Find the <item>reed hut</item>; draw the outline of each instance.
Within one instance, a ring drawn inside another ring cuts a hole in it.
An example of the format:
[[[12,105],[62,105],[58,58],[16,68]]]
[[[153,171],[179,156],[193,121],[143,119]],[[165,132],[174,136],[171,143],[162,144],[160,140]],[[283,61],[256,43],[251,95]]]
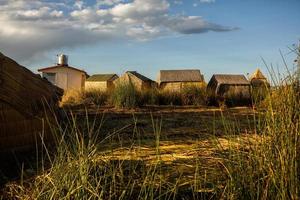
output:
[[[263,100],[266,96],[270,88],[270,84],[267,79],[259,69],[258,69],[251,75],[250,80],[250,81],[252,88],[252,95],[254,100],[257,101]]]
[[[139,90],[146,90],[157,87],[156,86],[156,82],[150,79],[135,71],[128,71],[124,73],[124,74],[114,81],[115,86],[116,85],[121,84],[133,84],[134,87]]]
[[[250,77],[250,82],[252,87],[265,87],[269,88],[270,86],[270,84],[267,79],[260,70],[261,69],[256,69],[256,70]]]
[[[118,75],[114,74],[97,74],[90,76],[85,82],[85,91],[91,91],[95,90],[100,91],[105,91],[114,89],[114,79],[115,81],[118,77]]]
[[[35,147],[37,143],[41,142],[42,135],[46,141],[50,136],[50,127],[47,123],[55,120],[53,114],[58,110],[58,102],[64,91],[53,85],[48,81],[33,73],[31,71],[20,65],[13,60],[0,53],[0,152],[5,151],[16,150],[31,147]]]
[[[244,75],[239,75],[219,74],[214,74],[208,83],[207,87],[207,91],[209,96],[209,103],[213,104],[217,104],[219,105],[224,103],[227,105],[247,105],[251,104],[251,86],[249,81],[248,81]]]
[[[190,69],[192,70],[160,70],[157,81],[161,90],[177,91],[181,91],[183,87],[189,86],[204,87],[205,85],[204,78],[202,74],[201,75],[200,70],[194,69]]]

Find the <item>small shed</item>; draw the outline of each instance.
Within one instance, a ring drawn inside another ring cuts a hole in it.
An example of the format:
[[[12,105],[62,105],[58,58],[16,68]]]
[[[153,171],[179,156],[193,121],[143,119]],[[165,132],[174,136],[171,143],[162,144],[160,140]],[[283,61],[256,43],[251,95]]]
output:
[[[53,84],[61,88],[66,91],[67,90],[80,90],[84,88],[86,77],[87,79],[87,74],[86,72],[82,70],[68,65],[67,59],[65,55],[60,55],[58,58],[58,64],[48,67],[38,69],[38,71],[42,73],[42,77],[45,78]]]
[[[207,88],[207,90],[209,98],[209,103],[214,104],[220,104],[218,105],[225,103],[228,105],[250,105],[251,103],[251,86],[249,81],[248,81],[244,75],[219,74],[214,74],[208,83]]]
[[[262,100],[266,97],[270,88],[270,84],[267,79],[259,69],[258,69],[251,75],[250,80],[250,81],[252,88],[252,96],[255,102]]]
[[[13,60],[0,53],[0,151],[7,151],[31,147],[35,147],[38,142],[41,142],[41,137],[44,137],[45,142],[51,135],[49,123],[53,121],[55,117],[54,115],[58,109],[58,103],[64,91],[53,85],[48,81],[33,73],[31,71],[20,65]]]
[[[85,82],[85,90],[87,91],[96,90],[103,91],[112,90],[114,87],[114,79],[115,81],[118,77],[118,75],[116,74],[97,74],[90,76]]]
[[[136,89],[141,90],[145,90],[153,88],[155,88],[157,83],[150,79],[135,71],[128,71],[124,73],[124,74],[114,81],[115,86],[116,85],[120,84],[129,83],[134,85]]]
[[[250,78],[250,82],[252,87],[268,87],[266,88],[270,87],[270,84],[267,79],[260,70],[261,69],[256,69],[256,71],[252,74]]]
[[[200,70],[195,69],[192,69],[188,70],[160,70],[157,81],[159,85],[160,89],[164,90],[179,91],[186,86],[191,86],[204,87],[205,85],[204,77],[203,76],[200,72]]]

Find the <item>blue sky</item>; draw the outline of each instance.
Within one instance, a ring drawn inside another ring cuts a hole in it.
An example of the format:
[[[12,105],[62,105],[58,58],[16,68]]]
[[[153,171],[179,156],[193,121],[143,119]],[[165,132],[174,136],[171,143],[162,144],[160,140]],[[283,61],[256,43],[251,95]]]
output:
[[[120,74],[128,70],[135,70],[155,80],[159,69],[200,69],[207,81],[215,73],[251,73],[259,66],[265,73],[267,71],[260,57],[284,70],[278,49],[282,51],[291,67],[293,66],[294,54],[286,54],[290,51],[287,47],[297,42],[300,38],[300,0],[180,0],[171,1],[161,0],[140,0],[128,1],[116,0],[70,1],[31,1],[27,2],[19,0],[20,4],[16,6],[8,0],[0,0],[0,22],[8,32],[0,33],[0,51],[11,57],[15,58],[18,62],[27,66],[33,71],[42,66],[51,66],[56,60],[56,54],[63,53],[69,55],[69,61],[70,65],[84,69],[90,74],[101,73],[115,73]],[[22,34],[18,35],[18,29]]]

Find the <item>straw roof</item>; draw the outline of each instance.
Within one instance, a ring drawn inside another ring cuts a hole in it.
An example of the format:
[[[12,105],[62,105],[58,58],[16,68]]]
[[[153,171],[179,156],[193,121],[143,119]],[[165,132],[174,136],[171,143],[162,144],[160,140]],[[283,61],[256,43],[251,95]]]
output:
[[[13,60],[11,58],[7,57],[0,53],[0,101],[9,105],[21,113],[31,116],[33,116],[36,114],[44,112],[45,107],[54,105],[58,105],[57,104],[64,91],[53,85],[48,81],[33,73],[25,67],[21,66]]]
[[[127,71],[126,73],[130,74],[134,76],[143,81],[149,81],[153,82],[154,81],[146,77],[135,71]]]
[[[204,81],[204,79],[200,72],[200,70],[193,69],[191,70],[160,70],[159,75],[158,82],[162,83],[163,82],[200,82]]]
[[[90,82],[100,82],[109,81],[113,79],[115,76],[116,78],[119,77],[115,74],[96,74],[91,76],[85,81]]]
[[[244,75],[239,75],[223,74],[216,74],[214,75],[213,75],[212,79],[215,79],[218,83],[219,84],[236,85],[249,85],[250,83],[246,78]]]
[[[256,71],[251,75],[250,80],[255,79],[266,79],[266,78],[260,70],[261,69],[256,69]]]

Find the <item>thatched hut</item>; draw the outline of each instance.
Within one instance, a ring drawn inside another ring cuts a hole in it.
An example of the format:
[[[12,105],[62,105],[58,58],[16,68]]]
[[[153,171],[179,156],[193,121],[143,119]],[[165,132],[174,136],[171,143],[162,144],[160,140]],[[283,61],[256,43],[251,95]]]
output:
[[[204,87],[205,85],[204,78],[202,74],[201,75],[200,70],[191,69],[193,70],[160,70],[157,81],[159,85],[160,89],[164,90],[175,91],[181,91],[183,87],[189,86]]]
[[[207,86],[207,90],[209,97],[209,102],[212,104],[220,104],[218,105],[225,103],[228,105],[249,105],[251,102],[251,87],[250,83],[246,78],[244,75],[237,75],[219,74],[215,74],[217,75],[213,75],[209,82]]]
[[[117,79],[114,82],[115,85],[122,84],[129,84],[127,83],[133,84],[134,87],[139,90],[145,90],[150,89],[156,87],[156,82],[150,79],[135,71],[128,71],[125,73]]]
[[[252,95],[255,101],[259,101],[264,99],[265,98],[267,94],[269,89],[270,89],[270,84],[267,79],[259,69],[258,69],[251,75],[250,80],[250,81],[252,88]]]
[[[260,70],[261,69],[256,69],[256,70],[250,77],[250,82],[252,87],[268,87],[266,88],[270,87],[270,84],[267,79]]]
[[[31,72],[31,71],[20,65],[13,60],[0,53],[0,151],[7,151],[30,147],[35,147],[36,143],[40,141],[41,136],[44,135],[45,139],[49,138],[50,127],[48,125],[47,121],[53,121],[53,115],[49,113],[55,112],[58,108],[58,101],[62,95],[63,91],[50,83],[50,82]]]
[[[90,76],[85,82],[85,91],[93,91],[91,90],[103,91],[112,90],[114,87],[114,79],[115,81],[118,77],[118,75],[114,74],[97,74]]]

